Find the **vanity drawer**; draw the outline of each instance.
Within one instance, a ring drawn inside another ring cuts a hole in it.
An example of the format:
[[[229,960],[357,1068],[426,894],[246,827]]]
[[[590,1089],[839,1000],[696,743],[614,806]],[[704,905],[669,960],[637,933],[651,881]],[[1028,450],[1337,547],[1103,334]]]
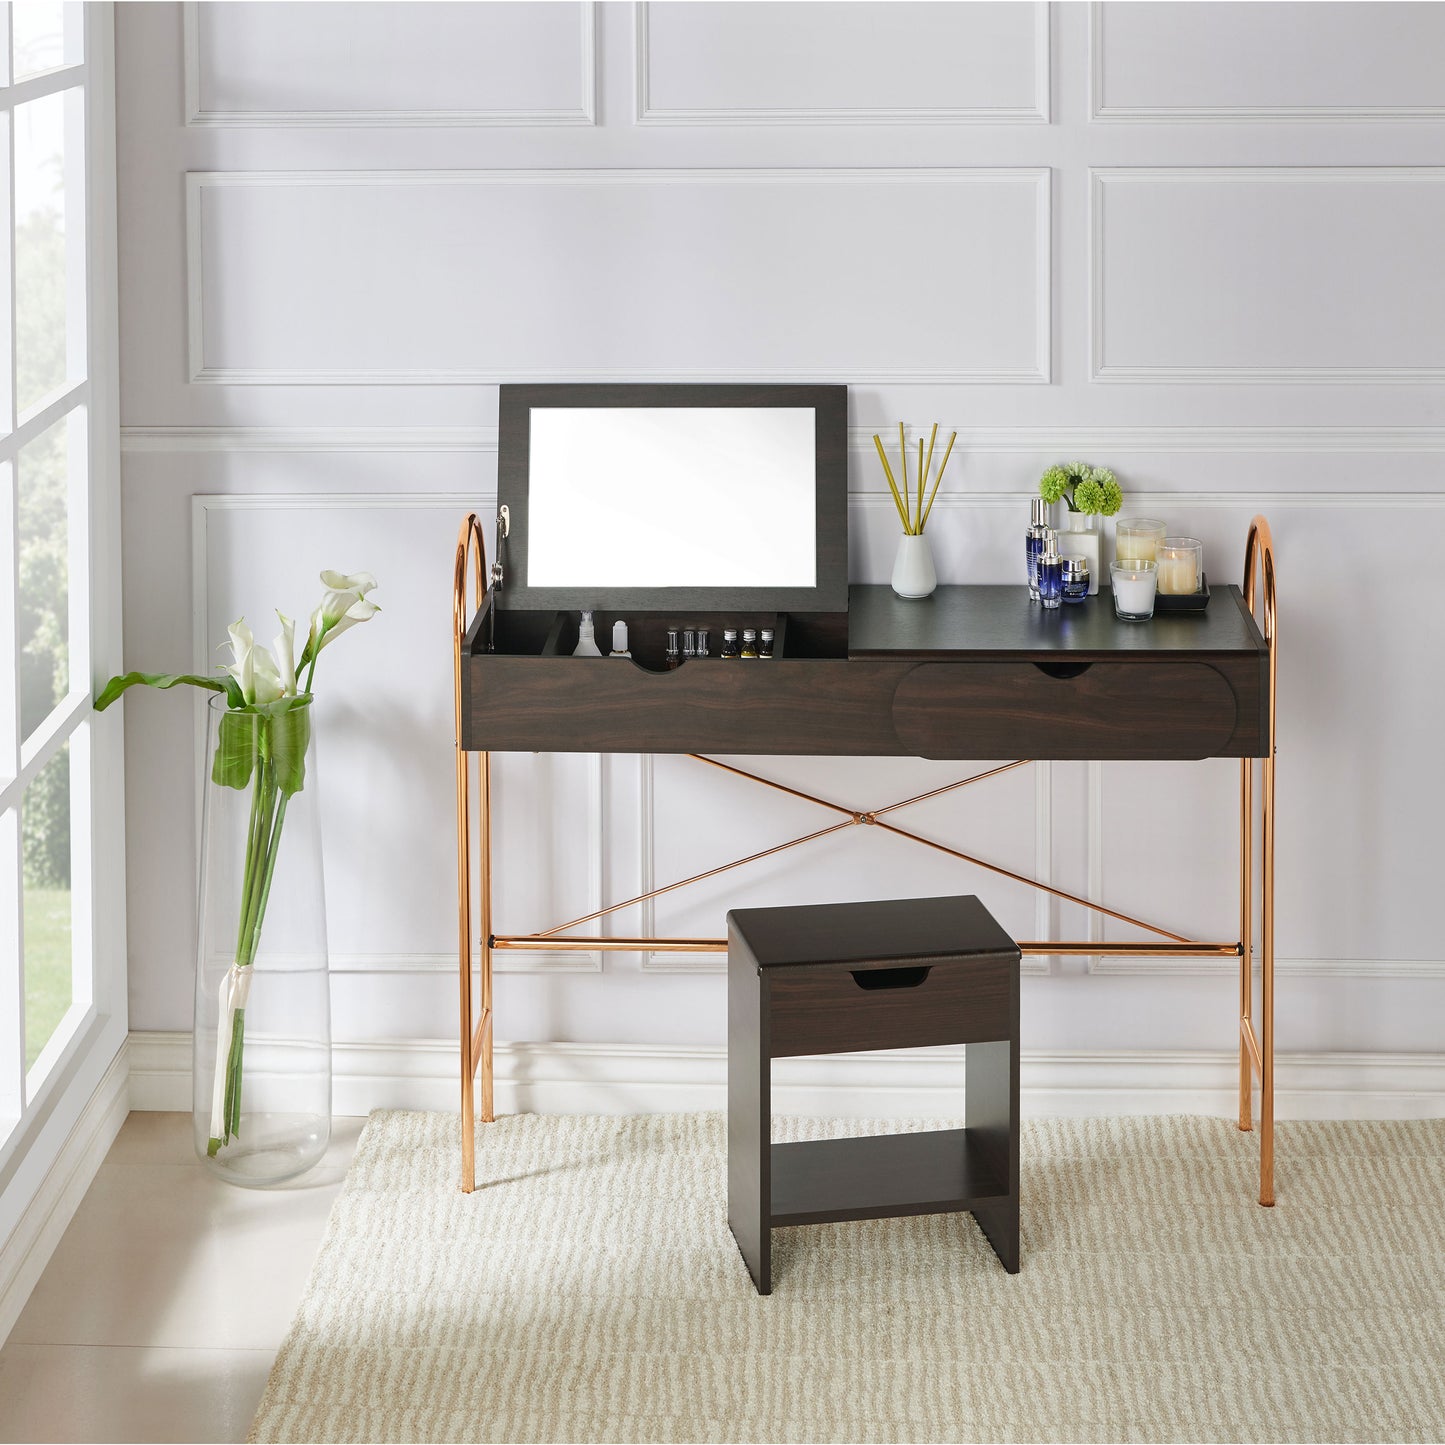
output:
[[[764,971],[770,994],[771,1057],[980,1042],[1010,1037],[1012,974],[1017,961],[995,958],[978,960],[957,958],[916,964],[891,962],[885,966],[813,965],[795,968],[775,967]]]
[[[461,744],[468,750],[590,752],[887,755],[900,752],[891,717],[894,691],[909,664],[823,658],[748,660],[698,659],[666,672],[653,672],[626,659],[512,656],[480,653],[463,659],[464,708]]]
[[[936,759],[1042,756],[1055,759],[1106,759],[1194,758],[1248,754],[1258,742],[1246,716],[1243,727],[1234,684],[1212,663],[1152,660],[1072,662],[1062,658],[1059,662],[971,661],[927,663],[916,666],[900,681],[891,707],[896,735],[905,752]]]

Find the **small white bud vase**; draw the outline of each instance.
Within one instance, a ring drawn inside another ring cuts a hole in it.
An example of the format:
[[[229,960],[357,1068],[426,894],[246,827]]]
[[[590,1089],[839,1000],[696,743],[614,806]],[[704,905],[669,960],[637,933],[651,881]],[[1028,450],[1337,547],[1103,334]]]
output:
[[[1076,555],[1085,557],[1088,561],[1090,578],[1089,595],[1096,595],[1099,590],[1101,575],[1101,541],[1099,532],[1094,529],[1094,520],[1091,516],[1078,512],[1068,511],[1065,520],[1065,528],[1057,537],[1057,550],[1061,556]]]
[[[922,599],[932,594],[938,584],[928,537],[924,534],[905,534],[900,537],[891,579],[892,588],[899,597],[910,599]]]

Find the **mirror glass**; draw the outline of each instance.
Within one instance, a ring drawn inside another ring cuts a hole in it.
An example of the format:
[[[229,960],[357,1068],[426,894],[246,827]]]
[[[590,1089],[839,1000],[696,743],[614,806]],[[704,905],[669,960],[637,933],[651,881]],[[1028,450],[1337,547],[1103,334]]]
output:
[[[528,587],[810,587],[816,585],[815,411],[811,408],[546,408],[530,410],[527,563]]]

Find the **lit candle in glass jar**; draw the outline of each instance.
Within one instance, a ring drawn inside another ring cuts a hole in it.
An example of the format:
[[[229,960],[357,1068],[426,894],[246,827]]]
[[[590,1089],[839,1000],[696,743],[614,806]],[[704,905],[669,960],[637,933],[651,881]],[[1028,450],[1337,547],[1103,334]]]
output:
[[[1200,579],[1202,575],[1202,545],[1198,539],[1183,537],[1165,537],[1157,548],[1157,569],[1158,591],[1166,595],[1191,595],[1200,590]]]
[[[1164,539],[1167,529],[1165,522],[1144,518],[1129,518],[1118,521],[1116,529],[1116,558],[1120,561],[1155,561],[1159,543]]]

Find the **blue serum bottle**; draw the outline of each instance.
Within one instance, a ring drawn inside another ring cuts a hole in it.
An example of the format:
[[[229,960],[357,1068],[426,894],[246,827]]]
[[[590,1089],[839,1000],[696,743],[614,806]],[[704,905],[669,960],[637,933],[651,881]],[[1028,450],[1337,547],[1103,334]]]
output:
[[[1061,604],[1063,589],[1063,561],[1057,550],[1056,534],[1052,530],[1048,530],[1043,552],[1038,561],[1038,580],[1040,600],[1045,609],[1058,609]]]
[[[1031,499],[1031,524],[1026,532],[1026,560],[1029,595],[1032,601],[1040,601],[1038,565],[1043,552],[1045,543],[1052,530],[1048,527],[1047,504],[1043,497],[1037,495]]]

